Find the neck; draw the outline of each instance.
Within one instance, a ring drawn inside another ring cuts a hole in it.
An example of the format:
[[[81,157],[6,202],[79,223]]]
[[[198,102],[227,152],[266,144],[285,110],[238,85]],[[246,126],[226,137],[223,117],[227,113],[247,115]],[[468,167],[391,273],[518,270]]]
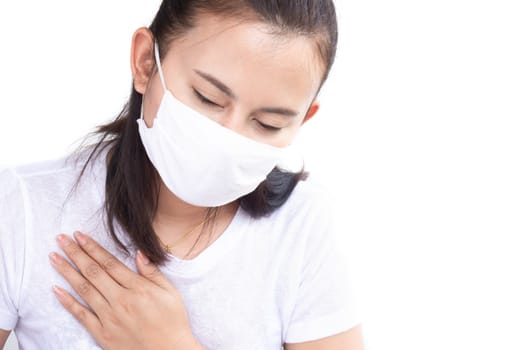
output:
[[[197,256],[220,236],[226,229],[232,220],[239,207],[239,201],[234,201],[221,207],[209,217],[207,211],[212,208],[195,206],[189,204],[183,201],[172,193],[161,180],[159,196],[159,202],[153,223],[155,230],[157,236],[167,252],[180,258],[187,259],[192,259]],[[203,240],[198,240],[205,228],[208,239]],[[201,226],[204,220],[208,222],[211,217],[212,222],[211,226]]]
[[[156,215],[156,220],[165,223],[169,223],[192,222],[202,220],[209,208],[205,207],[195,206],[183,201],[172,193],[165,185],[163,181],[161,181],[159,196],[159,200]]]
[[[203,219],[210,208],[208,207],[194,206],[182,200],[175,195],[167,188],[162,180],[161,181],[159,196],[159,202],[155,218],[158,223],[169,224],[193,222],[197,222]],[[234,201],[221,207],[221,212],[226,213],[235,213],[238,207],[238,201]]]

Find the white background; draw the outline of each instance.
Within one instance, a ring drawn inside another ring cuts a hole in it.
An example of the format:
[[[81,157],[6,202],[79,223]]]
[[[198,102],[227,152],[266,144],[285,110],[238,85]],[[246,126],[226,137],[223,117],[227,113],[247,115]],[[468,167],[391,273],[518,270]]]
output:
[[[305,149],[307,165],[336,195],[345,224],[341,236],[352,276],[368,349],[428,350],[433,349],[525,349],[525,126],[525,14],[519,1],[474,1],[456,0],[426,1],[338,1],[341,32],[339,57],[321,98],[322,109],[317,117],[306,125],[300,139]],[[132,31],[150,22],[160,1],[30,1],[0,1],[0,164],[9,165],[50,158],[63,154],[73,142],[117,114],[128,97],[131,81],[129,54]]]

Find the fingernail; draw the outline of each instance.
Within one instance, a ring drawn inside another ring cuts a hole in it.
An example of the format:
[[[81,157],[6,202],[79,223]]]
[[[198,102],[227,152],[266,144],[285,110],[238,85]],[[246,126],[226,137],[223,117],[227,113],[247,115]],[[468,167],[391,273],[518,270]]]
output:
[[[49,256],[50,260],[55,264],[59,265],[62,264],[63,260],[57,253],[53,252],[49,254]]]
[[[64,300],[66,296],[64,290],[59,287],[55,285],[53,286],[53,290],[55,294],[59,299]]]
[[[139,257],[141,261],[144,265],[148,265],[150,262],[148,258],[139,250],[137,251],[139,256]]]
[[[87,242],[86,236],[81,233],[77,231],[77,232],[74,233],[74,235],[77,241],[80,245],[85,245]]]
[[[63,234],[61,234],[57,236],[57,240],[60,246],[65,247],[69,245],[71,243],[67,236]]]

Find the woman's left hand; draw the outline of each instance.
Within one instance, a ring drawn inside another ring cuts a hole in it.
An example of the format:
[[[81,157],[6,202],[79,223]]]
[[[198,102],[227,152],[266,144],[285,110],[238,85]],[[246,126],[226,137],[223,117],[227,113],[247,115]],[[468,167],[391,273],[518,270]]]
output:
[[[135,273],[92,239],[78,232],[74,234],[78,243],[62,234],[57,237],[58,244],[81,272],[76,271],[67,260],[56,253],[50,254],[51,261],[56,270],[62,275],[86,303],[90,306],[91,310],[80,303],[70,294],[61,288],[54,287],[55,293],[61,303],[89,332],[105,350],[120,349],[171,349],[203,349],[193,336],[185,306],[179,292],[154,264],[150,263],[141,253],[137,254],[136,260],[137,268],[140,274]]]

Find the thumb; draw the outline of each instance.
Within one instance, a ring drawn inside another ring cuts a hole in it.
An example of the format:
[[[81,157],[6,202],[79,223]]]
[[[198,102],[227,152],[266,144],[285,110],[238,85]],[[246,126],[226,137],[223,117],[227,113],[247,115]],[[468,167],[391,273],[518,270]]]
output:
[[[171,283],[164,275],[157,266],[150,261],[147,256],[146,256],[138,249],[136,256],[136,263],[138,272],[144,277],[161,287],[165,289],[170,289],[174,287]]]

